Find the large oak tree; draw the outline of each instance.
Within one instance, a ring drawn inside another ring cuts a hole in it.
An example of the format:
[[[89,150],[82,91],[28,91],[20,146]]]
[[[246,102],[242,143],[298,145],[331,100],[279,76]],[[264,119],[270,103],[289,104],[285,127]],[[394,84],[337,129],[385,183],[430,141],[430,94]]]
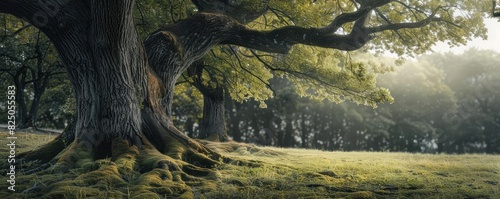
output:
[[[422,53],[438,40],[447,40],[454,44],[462,43],[474,36],[484,36],[480,15],[471,11],[474,5],[467,1],[421,1],[365,0],[319,1],[330,6],[324,8],[338,10],[338,16],[324,16],[332,20],[320,27],[307,27],[299,25],[290,25],[267,30],[255,30],[239,23],[262,15],[262,10],[253,8],[257,4],[265,9],[267,4],[290,3],[286,1],[258,1],[192,0],[199,12],[155,31],[142,41],[137,32],[133,14],[135,0],[47,0],[43,1],[21,0],[0,0],[0,12],[11,14],[29,22],[45,33],[55,46],[65,66],[76,96],[76,114],[74,122],[60,137],[40,149],[24,155],[26,160],[38,159],[47,162],[56,163],[51,171],[60,171],[87,166],[97,160],[109,157],[117,169],[108,171],[113,175],[125,179],[125,174],[136,172],[145,173],[156,168],[179,175],[178,180],[191,179],[191,175],[201,175],[209,173],[207,168],[220,164],[223,158],[212,150],[185,135],[174,127],[171,118],[171,104],[175,82],[190,65],[201,58],[216,45],[234,45],[270,53],[287,53],[297,44],[307,45],[346,51],[352,51],[367,46],[376,50],[386,50],[400,54]],[[381,98],[388,93],[384,90],[377,90],[350,97],[360,101],[364,98]],[[314,6],[318,1],[294,3],[298,6]],[[235,19],[230,16],[239,16],[244,18]]]

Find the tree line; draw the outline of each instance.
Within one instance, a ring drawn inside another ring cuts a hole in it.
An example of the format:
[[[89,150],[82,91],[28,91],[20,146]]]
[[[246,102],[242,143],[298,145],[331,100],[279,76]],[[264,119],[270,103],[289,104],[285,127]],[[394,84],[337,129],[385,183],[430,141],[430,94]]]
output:
[[[225,101],[226,131],[233,140],[271,146],[313,148],[325,150],[364,151],[392,151],[438,153],[500,153],[500,99],[498,95],[500,76],[499,62],[500,56],[497,52],[472,49],[461,54],[452,53],[424,55],[415,60],[407,61],[404,65],[395,67],[395,71],[379,77],[380,85],[389,88],[395,99],[394,104],[384,104],[374,108],[346,102],[340,104],[301,97],[294,91],[294,86],[289,80],[281,78],[272,78],[271,85],[276,92],[276,97],[265,101],[267,108],[262,108],[261,102],[250,100],[241,103],[231,100]],[[174,102],[179,107],[187,107],[174,110],[175,121],[189,136],[198,137],[202,130],[203,107],[202,94],[189,85],[180,86]]]

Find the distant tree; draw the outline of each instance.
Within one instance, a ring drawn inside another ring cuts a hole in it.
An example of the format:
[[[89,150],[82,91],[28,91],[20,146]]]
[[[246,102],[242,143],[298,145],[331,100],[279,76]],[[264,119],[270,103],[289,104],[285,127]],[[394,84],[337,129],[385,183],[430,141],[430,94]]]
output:
[[[16,90],[17,115],[17,122],[18,128],[36,127],[38,119],[40,106],[43,99],[43,95],[53,79],[64,74],[64,68],[58,59],[55,50],[48,39],[41,32],[30,25],[25,24],[21,21],[13,18],[14,17],[3,14],[0,18],[5,23],[2,29],[0,52],[0,59],[3,65],[0,65],[1,77],[5,80],[10,80],[11,84],[15,86]]]
[[[492,10],[492,16],[495,17],[500,17],[500,2],[497,0],[492,0],[492,5],[493,3]]]
[[[203,79],[203,72],[205,65],[200,61],[196,61],[190,68],[189,72],[193,79],[192,84],[200,91],[203,96],[203,115],[201,119],[200,126],[200,138],[206,138],[211,140],[220,141],[227,141],[231,140],[228,136],[226,131],[225,118],[226,111],[225,110],[224,97],[224,93],[225,87],[216,81],[214,81],[214,74],[208,73],[207,74],[209,80],[208,83],[213,85],[206,85]]]
[[[39,125],[45,127],[59,129],[64,129],[68,125],[75,114],[75,99],[73,95],[73,91],[66,76],[64,74],[51,78],[49,85],[40,103],[40,107],[38,119]]]
[[[435,145],[442,140],[445,133],[449,131],[448,126],[443,120],[443,113],[455,109],[455,99],[453,95],[453,91],[445,84],[444,79],[446,74],[434,65],[420,58],[417,62],[409,62],[393,74],[387,76],[384,83],[392,92],[396,100],[394,104],[389,107],[394,124],[389,128],[389,137],[390,150],[398,151],[419,152],[423,152],[422,149],[430,150],[427,145]]]
[[[497,52],[476,50],[474,49],[465,52],[461,55],[449,54],[428,56],[424,58],[438,67],[446,74],[444,81],[453,91],[457,102],[457,109],[452,109],[445,112],[444,118],[448,125],[454,128],[443,134],[443,141],[442,145],[444,151],[461,153],[476,152],[499,153],[500,141],[500,100],[498,92],[500,79],[500,67],[497,66],[500,61],[500,56]]]

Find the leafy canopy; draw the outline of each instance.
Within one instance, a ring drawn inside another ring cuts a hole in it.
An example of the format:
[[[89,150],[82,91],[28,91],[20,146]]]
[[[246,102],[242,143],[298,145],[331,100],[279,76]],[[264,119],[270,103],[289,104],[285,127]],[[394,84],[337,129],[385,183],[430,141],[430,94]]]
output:
[[[408,0],[394,1],[381,0],[372,2],[381,2],[385,4],[370,12],[365,24],[370,30],[385,29],[383,31],[372,33],[375,38],[358,51],[350,52],[300,45],[295,45],[289,53],[285,56],[250,50],[239,47],[219,47],[212,50],[204,59],[206,65],[203,77],[206,86],[224,85],[228,90],[232,99],[242,102],[251,98],[261,102],[274,96],[269,80],[274,76],[285,77],[291,80],[300,96],[310,97],[317,100],[328,100],[338,103],[347,100],[366,105],[375,106],[380,103],[394,101],[387,89],[377,86],[377,75],[392,71],[393,67],[380,62],[357,59],[355,55],[361,52],[390,53],[397,54],[401,59],[426,52],[438,41],[446,41],[451,46],[464,44],[475,37],[486,38],[486,30],[483,24],[483,18],[489,9],[486,2],[480,3],[471,1],[457,0],[444,1],[440,0],[412,1]],[[258,12],[267,6],[267,12],[247,25],[250,28],[264,31],[292,25],[303,27],[323,27],[328,25],[337,17],[360,10],[360,4],[365,4],[366,0],[342,0],[336,1],[326,0],[304,1],[273,0],[267,1],[240,0],[229,3],[240,6],[228,14],[238,18],[238,12],[245,13]],[[197,8],[191,1],[183,0],[138,2],[137,22],[145,33],[185,18],[196,12]],[[353,30],[354,22],[343,24],[336,33],[347,34]],[[418,28],[411,28],[411,24],[428,23],[428,25]],[[397,25],[410,27],[402,29],[396,28]]]

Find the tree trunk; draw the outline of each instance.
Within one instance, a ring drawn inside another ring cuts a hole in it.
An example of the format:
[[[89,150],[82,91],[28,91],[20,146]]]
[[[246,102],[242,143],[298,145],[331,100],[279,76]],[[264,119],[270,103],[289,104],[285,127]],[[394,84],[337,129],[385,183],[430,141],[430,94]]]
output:
[[[254,102],[249,103],[249,104],[251,108],[252,112],[249,112],[249,114],[252,114],[251,119],[251,126],[253,131],[251,132],[253,133],[252,138],[253,142],[258,144],[262,144],[262,142],[260,132],[261,128],[259,122],[260,124],[260,121],[256,111],[255,106],[256,106]]]
[[[221,90],[219,87],[214,95],[203,95],[204,100],[203,115],[202,120],[200,126],[200,133],[202,138],[208,138],[209,140],[224,141],[229,141],[230,139],[226,133],[225,118],[225,111],[224,104],[222,88]],[[213,96],[217,94],[219,96]]]
[[[187,135],[191,138],[192,138],[196,137],[194,129],[194,125],[195,121],[194,121],[193,117],[189,116],[191,117],[188,117],[185,123],[184,128],[184,129],[187,133]]]
[[[280,147],[285,147],[285,145],[286,147],[284,138],[285,136],[285,130],[287,125],[285,122],[285,129],[282,128],[282,127],[278,129],[276,137],[277,142],[276,145]]]
[[[285,119],[286,123],[285,129],[284,140],[284,147],[293,147],[295,143],[294,132],[294,130],[292,124],[292,116],[288,115]]]
[[[193,85],[202,93],[204,101],[203,108],[203,115],[200,124],[200,138],[215,141],[220,141],[222,142],[231,141],[227,133],[225,122],[225,116],[224,91],[222,85],[219,85],[209,73],[210,81],[216,84],[215,88],[213,88],[209,85],[205,85],[202,78],[203,75],[204,65],[202,61],[196,61],[189,69],[189,73],[193,80]]]
[[[15,75],[13,76],[14,80],[14,84],[16,88],[17,93],[16,91],[15,97],[17,106],[18,118],[18,128],[27,128],[28,122],[28,113],[24,92],[26,84],[26,69],[27,68],[23,67],[21,69],[17,71]]]
[[[306,119],[305,113],[302,112],[301,115],[301,147],[303,148],[307,148],[308,144],[308,139],[309,131],[306,127],[305,121]]]
[[[43,94],[48,86],[49,78],[51,74],[47,72],[44,73],[42,70],[43,63],[42,56],[40,52],[37,45],[38,60],[37,58],[37,71],[32,70],[31,72],[33,85],[34,94],[29,113],[28,118],[28,126],[36,128],[36,124],[38,117],[38,111],[40,106],[40,102]]]
[[[35,90],[33,101],[32,101],[28,117],[28,126],[36,128],[36,124],[38,117],[38,112],[40,105],[41,98],[45,89],[44,87],[42,91]]]
[[[500,134],[500,130],[498,130],[498,126],[499,128],[500,126],[498,122],[492,122],[494,121],[486,123],[484,131],[483,131],[485,135],[485,141],[486,143],[485,152],[491,154],[496,154],[500,153],[500,139],[498,135]]]
[[[159,160],[152,166],[138,161],[141,156],[148,156],[153,149],[181,160],[185,155],[189,155],[191,161],[199,166],[210,167],[219,163],[219,155],[188,137],[174,127],[161,102],[165,95],[163,81],[154,74],[153,70],[149,69],[144,47],[137,34],[133,20],[132,12],[134,0],[127,1],[91,1],[87,3],[82,1],[64,2],[65,12],[56,13],[48,19],[47,24],[38,27],[50,38],[65,64],[69,79],[75,91],[76,105],[76,118],[72,131],[68,132],[74,140],[60,156],[51,152],[52,157],[57,159],[57,165],[67,168],[80,167],[83,160],[94,160],[109,157],[114,161],[121,162],[131,158],[137,161],[123,166],[125,170],[133,170],[134,165],[147,168],[162,167],[173,164],[166,156],[154,156]],[[23,1],[15,2],[25,6],[12,7],[14,11],[35,9],[37,5],[46,8],[43,2],[32,4]],[[181,71],[184,65],[166,63],[162,65],[169,70]],[[61,152],[60,141],[56,141],[51,147],[42,147],[42,150],[58,148]],[[175,53],[167,55],[169,60],[177,60],[180,50]],[[164,47],[165,52],[171,52],[180,49]],[[63,5],[51,5],[55,9],[59,9]],[[193,51],[193,57],[202,56]],[[65,14],[63,19],[55,14]],[[159,63],[158,60],[153,59],[153,63]],[[19,12],[20,18],[25,12]],[[31,154],[41,154],[35,151]],[[175,44],[168,40],[168,44]]]
[[[227,100],[226,101],[230,110],[229,112],[230,118],[230,127],[232,136],[234,141],[239,142],[243,141],[242,140],[242,134],[239,127],[241,122],[241,118],[240,113],[241,104],[240,103],[236,103],[232,100],[230,98]],[[226,99],[228,95],[226,92]]]

